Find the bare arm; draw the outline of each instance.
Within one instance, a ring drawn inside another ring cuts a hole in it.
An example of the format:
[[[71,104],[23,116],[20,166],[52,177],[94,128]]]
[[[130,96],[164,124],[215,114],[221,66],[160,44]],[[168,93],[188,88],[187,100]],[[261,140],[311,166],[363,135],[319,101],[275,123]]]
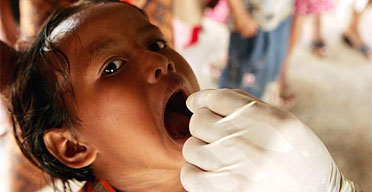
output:
[[[241,34],[241,36],[246,37],[250,37],[255,35],[258,27],[256,22],[255,21],[247,11],[246,12],[245,6],[242,0],[228,0],[229,8],[230,6],[231,13],[234,18],[234,22],[237,32]]]

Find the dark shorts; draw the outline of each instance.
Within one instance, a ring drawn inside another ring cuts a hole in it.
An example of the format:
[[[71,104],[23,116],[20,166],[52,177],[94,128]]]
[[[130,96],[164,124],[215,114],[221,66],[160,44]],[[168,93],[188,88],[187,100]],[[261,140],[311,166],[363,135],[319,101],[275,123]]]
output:
[[[237,32],[233,32],[230,34],[229,57],[226,68],[223,71],[219,80],[219,88],[236,88],[243,89],[249,93],[259,98],[263,95],[264,90],[268,83],[277,79],[279,75],[281,67],[287,53],[288,43],[292,19],[292,17],[287,17],[278,27],[271,31],[265,31],[259,30],[255,36],[250,38],[242,38]]]

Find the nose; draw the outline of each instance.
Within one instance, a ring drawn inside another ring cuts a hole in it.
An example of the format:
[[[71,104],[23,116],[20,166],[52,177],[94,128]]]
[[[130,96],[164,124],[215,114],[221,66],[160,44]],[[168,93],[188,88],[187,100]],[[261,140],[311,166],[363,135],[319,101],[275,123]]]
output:
[[[149,61],[149,69],[147,79],[149,83],[155,83],[164,75],[168,74],[168,72],[175,72],[175,66],[173,62],[171,61],[165,56],[158,54],[150,60]]]

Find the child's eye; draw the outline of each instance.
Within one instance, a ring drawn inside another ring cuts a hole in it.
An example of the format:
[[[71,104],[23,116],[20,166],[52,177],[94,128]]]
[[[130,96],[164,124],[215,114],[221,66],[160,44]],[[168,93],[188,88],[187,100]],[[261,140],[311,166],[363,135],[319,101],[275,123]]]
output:
[[[124,63],[124,61],[122,60],[117,59],[112,61],[104,68],[103,73],[103,75],[109,75],[115,73]]]
[[[167,45],[166,41],[164,40],[157,40],[155,41],[149,45],[149,49],[152,51],[160,51],[160,50],[165,48]]]

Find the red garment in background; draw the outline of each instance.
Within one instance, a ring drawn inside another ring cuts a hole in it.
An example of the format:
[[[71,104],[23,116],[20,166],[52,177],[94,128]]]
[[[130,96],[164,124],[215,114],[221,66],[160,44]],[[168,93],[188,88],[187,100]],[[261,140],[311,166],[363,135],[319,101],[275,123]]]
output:
[[[337,4],[337,0],[296,0],[295,3],[295,15],[314,15],[324,13],[329,11],[335,8],[336,4]]]

